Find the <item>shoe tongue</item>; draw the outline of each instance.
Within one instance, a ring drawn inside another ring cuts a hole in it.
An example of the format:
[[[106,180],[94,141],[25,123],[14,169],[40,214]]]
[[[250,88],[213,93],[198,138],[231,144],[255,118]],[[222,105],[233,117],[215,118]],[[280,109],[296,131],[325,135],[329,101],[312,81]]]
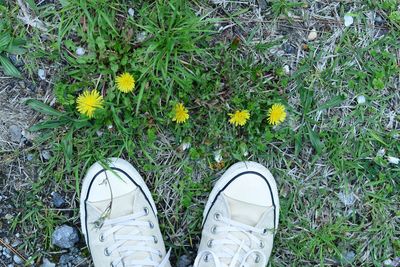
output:
[[[108,200],[92,202],[88,202],[88,204],[95,208],[100,213],[99,216],[106,215],[108,211],[109,213],[106,219],[112,219],[132,214],[134,211],[134,206],[133,204],[135,199],[136,193],[138,189],[136,188],[134,192],[130,192],[124,195],[118,197],[114,197],[112,201]]]
[[[264,213],[268,210],[268,207],[256,205],[232,198],[225,195],[224,196],[225,199],[230,211],[231,219],[238,222],[251,226],[256,227]]]

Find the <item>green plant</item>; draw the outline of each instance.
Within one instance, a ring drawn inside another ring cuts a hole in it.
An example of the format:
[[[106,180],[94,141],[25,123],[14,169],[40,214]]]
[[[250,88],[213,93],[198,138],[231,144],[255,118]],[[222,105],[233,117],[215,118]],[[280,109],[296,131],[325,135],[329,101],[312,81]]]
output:
[[[144,6],[139,12],[141,20],[136,25],[147,36],[141,46],[135,52],[135,57],[144,70],[142,75],[166,91],[166,101],[172,96],[173,88],[177,87],[181,96],[190,92],[196,79],[195,66],[197,70],[202,67],[196,64],[196,58],[204,56],[206,45],[209,40],[211,31],[209,27],[211,21],[195,15],[186,1],[180,0],[171,1],[165,0],[158,0],[151,4]]]
[[[13,65],[7,57],[7,54],[23,54],[26,50],[22,47],[26,42],[21,38],[16,38],[12,36],[12,25],[10,20],[7,16],[8,12],[8,8],[0,4],[0,64],[3,69],[5,74],[13,77],[20,78],[21,74],[19,70]]]
[[[305,5],[305,3],[301,2],[293,2],[289,0],[273,0],[272,3],[272,10],[275,16],[277,17],[280,15],[286,15],[293,9],[297,7],[300,7]]]

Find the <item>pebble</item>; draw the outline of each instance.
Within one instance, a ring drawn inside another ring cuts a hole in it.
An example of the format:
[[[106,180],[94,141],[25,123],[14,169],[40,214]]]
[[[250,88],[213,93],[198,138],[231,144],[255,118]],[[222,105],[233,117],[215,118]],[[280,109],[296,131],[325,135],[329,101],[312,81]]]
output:
[[[384,266],[392,266],[392,260],[390,259],[388,259],[383,262]]]
[[[129,8],[128,11],[129,16],[133,17],[135,13],[134,9],[133,8]]]
[[[11,125],[9,128],[10,138],[12,142],[15,142],[20,143],[20,142],[22,138],[22,131],[21,127],[20,127],[16,125]]]
[[[354,260],[356,255],[354,251],[347,251],[343,254],[342,258],[343,256],[343,263],[346,264],[351,264]]]
[[[344,25],[347,27],[351,26],[353,24],[354,20],[352,16],[348,14],[347,13],[344,17]]]
[[[180,256],[177,262],[177,267],[187,267],[192,266],[192,261],[190,257],[186,255],[182,255],[184,256]]]
[[[76,50],[76,54],[79,56],[83,56],[85,53],[86,52],[84,48],[82,47],[78,47]]]
[[[375,23],[380,24],[384,24],[385,22],[385,21],[380,15],[376,15],[375,18]]]
[[[45,80],[46,78],[46,73],[44,69],[38,69],[38,76],[41,80]]]
[[[313,40],[317,39],[318,34],[317,33],[316,29],[314,27],[310,32],[307,38],[308,38],[309,41],[313,41]]]
[[[43,159],[48,160],[51,158],[51,152],[47,150],[43,150],[41,154],[42,154]]]
[[[2,252],[3,256],[4,256],[8,259],[11,258],[11,253],[9,249],[8,248],[4,248],[3,250],[3,254]]]
[[[288,65],[284,65],[283,68],[284,71],[286,75],[289,75],[290,73],[290,67]]]
[[[57,264],[53,263],[46,258],[45,259],[44,257],[43,262],[40,266],[41,267],[55,267],[56,265]]]
[[[21,89],[25,89],[26,87],[26,85],[24,81],[19,81],[18,84],[19,85]]]
[[[352,192],[349,193],[341,192],[338,195],[338,197],[342,203],[346,206],[352,206],[355,202],[356,201],[355,196]]]
[[[32,155],[34,154],[28,154],[26,157],[27,161],[32,161],[34,156]]]
[[[400,163],[400,159],[396,157],[388,156],[388,162],[392,164],[396,165]]]
[[[67,204],[65,200],[62,195],[57,192],[53,192],[51,193],[53,205],[56,208],[61,208],[65,206]]]
[[[16,240],[10,245],[14,248],[15,248],[19,246],[21,243],[22,245],[22,241],[18,240]]]
[[[78,249],[74,248],[72,248],[69,253],[65,254],[61,256],[59,262],[59,266],[64,267],[69,267],[81,265],[83,262],[84,264],[84,259],[79,255],[80,253]]]
[[[15,55],[11,55],[13,54],[9,55],[9,58],[11,62],[12,62],[14,66],[18,68],[24,66],[24,62]]]
[[[72,248],[79,240],[79,235],[77,229],[73,227],[66,225],[61,225],[63,226],[58,226],[55,230],[52,235],[52,244],[61,248]]]
[[[191,146],[191,144],[189,143],[182,143],[181,148],[182,146],[182,151],[184,151],[190,148]]]
[[[13,259],[16,264],[23,264],[24,262],[19,256],[15,255],[14,254]]]
[[[383,147],[382,149],[379,149],[376,155],[378,157],[383,157],[385,155],[386,151]]]
[[[218,163],[220,163],[222,160],[223,159],[221,153],[223,151],[219,150],[217,151],[215,151],[214,154],[214,160]]]
[[[136,41],[138,42],[142,42],[146,39],[147,35],[147,33],[143,31],[141,32],[139,32],[136,36]]]
[[[296,50],[295,45],[294,47],[291,43],[287,42],[283,44],[282,47],[282,49],[286,52],[284,53],[291,54],[296,54]]]
[[[357,96],[357,102],[358,104],[362,104],[366,103],[366,99],[365,96],[361,95],[359,96]]]

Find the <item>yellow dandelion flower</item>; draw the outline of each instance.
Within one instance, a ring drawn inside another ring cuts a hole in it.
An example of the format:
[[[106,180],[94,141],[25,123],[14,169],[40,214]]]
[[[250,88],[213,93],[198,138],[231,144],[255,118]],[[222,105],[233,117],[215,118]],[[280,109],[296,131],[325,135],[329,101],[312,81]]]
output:
[[[103,98],[97,90],[94,90],[90,91],[86,90],[81,94],[79,95],[76,101],[77,105],[77,108],[78,112],[87,116],[92,119],[95,110],[99,108],[102,108],[103,102]]]
[[[124,73],[116,77],[116,82],[118,90],[119,90],[125,93],[128,93],[133,91],[135,86],[135,80],[133,76],[131,74],[127,73]]]
[[[268,111],[268,120],[269,124],[273,125],[277,125],[281,123],[285,120],[286,116],[285,107],[284,105],[277,103],[279,104],[273,104],[271,108]]]
[[[179,103],[175,105],[174,110],[174,116],[172,120],[172,121],[176,121],[176,123],[182,123],[186,122],[189,118],[188,110],[186,109],[182,103]]]
[[[237,126],[244,126],[249,118],[250,118],[250,112],[247,110],[239,110],[232,114],[227,114],[231,117],[230,118],[229,122],[234,125]]]

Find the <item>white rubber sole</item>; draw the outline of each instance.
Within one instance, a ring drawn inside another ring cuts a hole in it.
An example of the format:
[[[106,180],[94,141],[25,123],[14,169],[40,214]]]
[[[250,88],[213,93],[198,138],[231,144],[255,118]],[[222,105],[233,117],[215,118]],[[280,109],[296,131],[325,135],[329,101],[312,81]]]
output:
[[[117,170],[123,170],[136,186],[140,187],[142,192],[144,193],[152,208],[156,216],[157,215],[157,211],[155,203],[149,190],[146,184],[141,176],[137,170],[128,162],[122,159],[118,158],[109,158],[109,168],[119,172],[121,172]],[[88,170],[82,183],[82,186],[80,198],[80,215],[82,231],[84,233],[85,239],[86,244],[89,246],[86,235],[87,231],[86,226],[86,215],[85,202],[88,196],[89,190],[90,187],[97,175],[106,170],[99,162],[95,162]],[[122,176],[126,174],[121,173]]]
[[[214,201],[217,197],[219,193],[225,187],[231,182],[234,177],[244,172],[255,172],[263,176],[268,182],[271,188],[272,197],[275,204],[276,212],[276,219],[275,224],[277,229],[278,225],[279,217],[279,200],[277,187],[275,179],[267,168],[260,164],[255,162],[245,161],[247,162],[240,162],[236,163],[227,169],[226,171],[216,183],[210,194],[204,210],[203,215],[202,225],[204,225],[205,220],[208,213]]]

